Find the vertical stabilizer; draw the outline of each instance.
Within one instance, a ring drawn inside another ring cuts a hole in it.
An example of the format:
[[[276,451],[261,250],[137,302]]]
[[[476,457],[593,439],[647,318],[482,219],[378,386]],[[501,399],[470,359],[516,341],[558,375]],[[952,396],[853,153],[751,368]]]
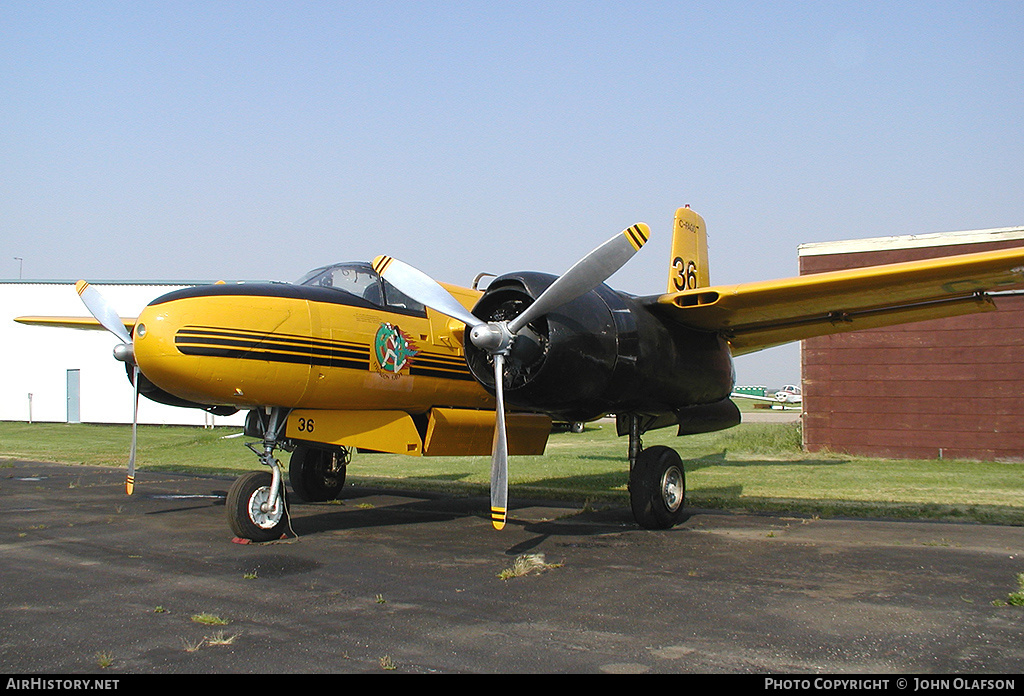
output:
[[[671,256],[671,265],[668,282],[668,293],[710,286],[708,263],[708,253],[706,229],[703,218],[686,206],[676,211],[673,233]]]

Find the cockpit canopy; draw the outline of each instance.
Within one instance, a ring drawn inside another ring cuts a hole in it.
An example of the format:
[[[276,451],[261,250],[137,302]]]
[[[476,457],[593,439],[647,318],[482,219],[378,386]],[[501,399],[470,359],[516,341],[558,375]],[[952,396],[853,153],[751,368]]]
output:
[[[349,262],[330,265],[312,270],[299,279],[295,284],[304,286],[330,288],[360,298],[380,308],[424,315],[426,310],[423,305],[410,298],[378,275],[367,262]]]

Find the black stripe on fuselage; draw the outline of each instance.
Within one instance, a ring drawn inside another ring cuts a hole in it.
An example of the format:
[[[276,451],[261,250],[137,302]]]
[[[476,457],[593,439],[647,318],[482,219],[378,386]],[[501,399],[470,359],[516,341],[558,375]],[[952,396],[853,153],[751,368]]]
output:
[[[369,346],[351,342],[331,341],[295,335],[273,334],[216,327],[199,327],[191,326],[180,329],[175,336],[175,347],[184,355],[228,358],[366,370],[370,367]],[[411,359],[410,375],[471,381],[472,377],[463,359],[456,357],[421,353]]]
[[[270,334],[240,329],[227,329],[219,327],[184,327],[178,331],[175,337],[176,345],[196,344],[230,346],[241,348],[265,348],[283,351],[293,351],[316,356],[343,355],[352,358],[360,358],[368,353],[368,347],[359,343],[339,341],[328,341],[305,336],[282,334]]]
[[[327,367],[340,367],[364,370],[369,370],[369,347],[340,342],[334,343],[305,337],[199,327],[185,327],[177,332],[175,339],[175,346],[183,355],[215,357],[311,365]]]
[[[411,375],[419,375],[450,379],[469,380],[473,379],[464,358],[460,356],[454,356],[438,354],[431,354],[420,352],[411,359],[410,370]]]

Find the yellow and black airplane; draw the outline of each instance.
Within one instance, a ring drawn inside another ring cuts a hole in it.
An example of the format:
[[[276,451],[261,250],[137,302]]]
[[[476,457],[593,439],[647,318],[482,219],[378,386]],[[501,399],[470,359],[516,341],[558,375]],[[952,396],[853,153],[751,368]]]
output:
[[[370,263],[344,263],[316,269],[295,283],[206,285],[175,291],[153,300],[136,319],[121,319],[90,284],[80,280],[77,290],[95,319],[21,317],[22,323],[104,327],[120,338],[114,356],[125,362],[137,392],[155,401],[222,414],[247,409],[246,434],[262,439],[262,447],[249,445],[268,469],[241,476],[230,488],[226,507],[233,533],[256,541],[279,538],[287,525],[282,468],[274,450],[290,450],[289,480],[296,496],[309,501],[333,499],[340,493],[352,449],[419,455],[492,455],[491,518],[499,530],[506,522],[508,455],[543,453],[552,421],[580,422],[615,413],[619,436],[628,435],[629,493],[636,522],[647,528],[671,528],[682,516],[686,480],[679,454],[665,446],[644,448],[640,437],[650,429],[675,426],[681,435],[725,429],[740,423],[739,411],[730,399],[734,381],[732,357],[803,338],[996,309],[989,292],[1024,283],[1024,248],[964,255],[728,286],[710,286],[705,223],[687,206],[676,211],[666,293],[637,297],[610,289],[604,282],[646,243],[651,230],[637,223],[608,240],[559,277],[531,271],[495,277],[485,291],[440,284],[410,266],[384,255]],[[134,488],[135,435],[126,489]]]

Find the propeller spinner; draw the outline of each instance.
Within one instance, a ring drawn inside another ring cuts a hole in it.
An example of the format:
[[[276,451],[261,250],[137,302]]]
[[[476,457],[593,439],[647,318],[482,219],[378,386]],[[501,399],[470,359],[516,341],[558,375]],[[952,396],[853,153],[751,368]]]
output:
[[[404,294],[440,313],[464,323],[470,328],[469,338],[475,346],[493,356],[495,377],[496,417],[491,469],[491,517],[494,528],[500,530],[505,526],[507,514],[508,452],[504,398],[504,371],[505,359],[516,337],[528,324],[596,288],[626,263],[648,240],[651,231],[645,223],[638,223],[616,235],[592,251],[559,277],[531,304],[520,314],[508,321],[486,322],[473,315],[437,282],[424,273],[402,262],[387,256],[377,257],[373,263],[374,269]]]

